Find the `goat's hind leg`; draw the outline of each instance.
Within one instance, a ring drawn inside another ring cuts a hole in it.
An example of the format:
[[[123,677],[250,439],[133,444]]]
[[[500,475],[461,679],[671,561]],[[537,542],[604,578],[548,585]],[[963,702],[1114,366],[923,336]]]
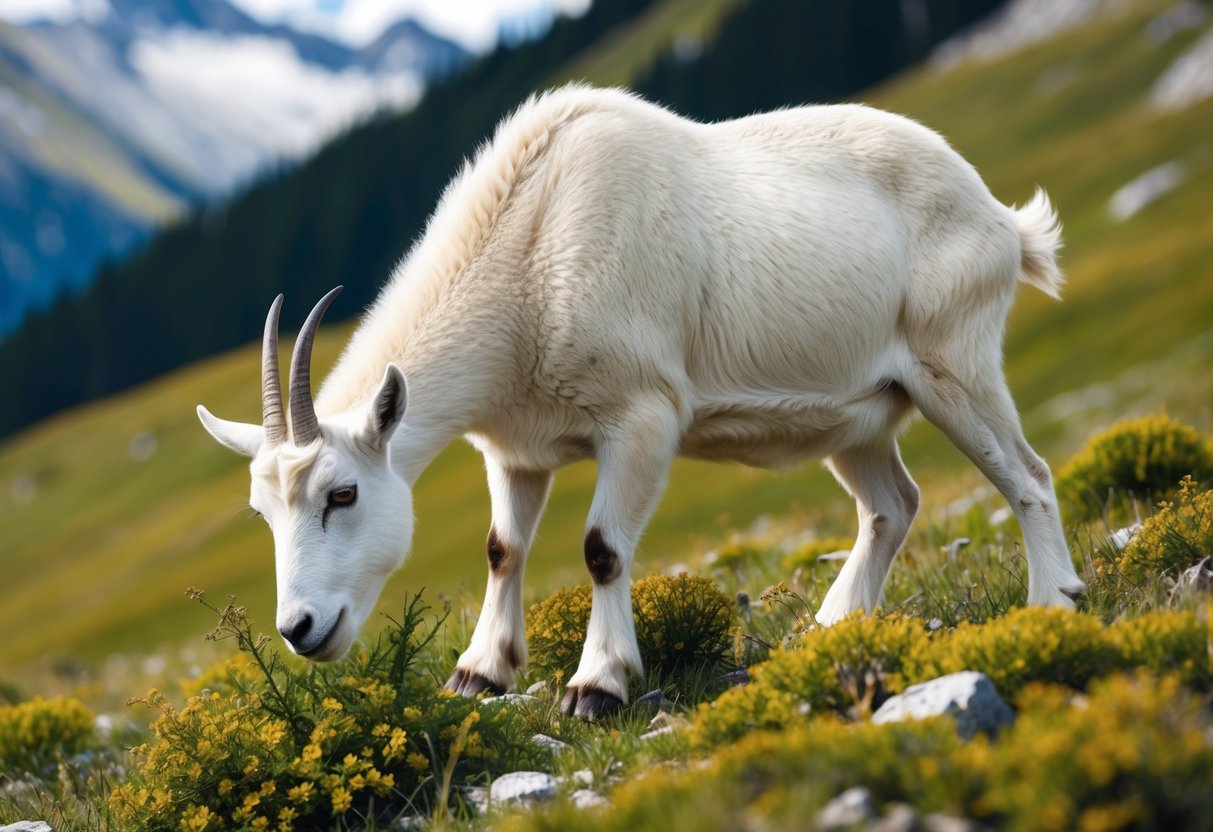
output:
[[[485,689],[498,695],[513,687],[516,670],[526,663],[527,657],[522,601],[522,582],[526,559],[552,483],[552,472],[507,469],[485,456],[492,507],[492,522],[487,541],[489,572],[485,601],[467,650],[462,654],[445,688],[466,696],[475,696]]]
[[[903,542],[917,512],[919,501],[919,491],[901,460],[895,439],[890,438],[883,442],[851,449],[832,455],[827,463],[837,479],[856,500],[859,522],[859,531],[855,544],[840,573],[829,590],[816,616],[818,624],[829,626],[856,609],[871,610],[876,606],[893,559]]]
[[[1023,434],[1018,415],[1002,373],[999,359],[993,354],[982,366],[960,378],[939,358],[919,360],[903,384],[925,417],[941,429],[978,467],[1007,500],[1019,522],[1023,534],[1028,562],[1028,604],[1074,607],[1073,599],[1085,589],[1073,566],[1059,516],[1056,498],[1048,465],[1030,448]],[[966,366],[960,360],[952,366]]]

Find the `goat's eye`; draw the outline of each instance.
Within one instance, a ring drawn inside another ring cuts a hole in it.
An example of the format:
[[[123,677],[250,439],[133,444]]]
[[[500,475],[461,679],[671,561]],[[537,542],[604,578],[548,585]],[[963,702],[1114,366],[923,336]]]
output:
[[[356,501],[357,493],[357,488],[353,485],[333,489],[328,495],[328,502],[330,506],[347,506],[351,505]]]

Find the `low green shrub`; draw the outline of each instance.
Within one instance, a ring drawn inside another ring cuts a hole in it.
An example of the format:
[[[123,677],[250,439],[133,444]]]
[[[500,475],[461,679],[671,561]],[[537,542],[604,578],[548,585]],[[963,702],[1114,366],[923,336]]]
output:
[[[1176,576],[1184,569],[1213,554],[1213,491],[1200,489],[1196,481],[1185,475],[1173,502],[1162,502],[1124,549],[1117,563],[1120,574],[1138,585],[1155,575]]]
[[[719,748],[701,764],[690,768],[656,770],[617,789],[609,806],[590,813],[564,801],[549,809],[511,818],[504,828],[513,832],[552,832],[573,828],[590,832],[661,832],[665,830],[766,829],[810,829],[814,815],[829,799],[854,786],[867,787],[879,811],[893,802],[911,803],[922,813],[942,811],[975,819],[982,825],[1011,830],[1207,829],[1213,813],[1213,790],[1208,786],[1213,764],[1213,720],[1205,707],[1174,676],[1160,678],[1141,672],[1131,676],[1116,675],[1092,683],[1089,696],[1052,685],[1029,685],[1017,699],[1019,719],[992,741],[983,735],[966,744],[958,739],[953,722],[946,718],[888,724],[844,723],[829,714],[779,731],[756,732]]]
[[[1110,493],[1159,500],[1173,493],[1182,477],[1190,475],[1201,481],[1208,481],[1213,474],[1213,450],[1196,430],[1162,414],[1155,414],[1138,419],[1119,422],[1092,438],[1059,472],[1056,483],[1058,495],[1063,504],[1071,507],[1080,522],[1100,518]]]
[[[707,556],[708,566],[712,569],[722,569],[739,571],[765,557],[770,549],[750,543],[738,538],[732,538],[721,545]]]
[[[712,747],[731,742],[755,730],[778,729],[806,721],[811,714],[853,708],[861,714],[871,706],[878,687],[893,693],[904,688],[903,662],[924,650],[929,638],[922,621],[897,615],[867,616],[857,614],[826,628],[809,631],[789,648],[774,652],[770,660],[751,669],[751,683],[725,692],[714,702],[699,706],[694,722],[691,742],[700,747]]]
[[[634,622],[642,660],[647,670],[676,675],[695,669],[719,669],[733,658],[737,621],[734,601],[709,579],[683,574],[675,576],[651,576],[635,582],[631,589]],[[525,617],[531,667],[542,674],[565,680],[575,671],[580,656],[590,615],[592,591],[588,584],[562,590],[531,606]]]
[[[60,761],[79,753],[95,742],[94,715],[88,707],[76,699],[64,697],[57,697],[50,699],[37,698],[13,705],[0,706],[0,772],[13,777],[28,772],[42,779],[53,777]]]
[[[1058,608],[1023,607],[1009,611],[1006,615],[981,624],[963,622],[953,630],[943,631],[906,660],[908,674],[915,683],[966,669],[986,673],[1005,698],[1013,695],[1025,684],[1032,681],[1050,681],[1082,689],[1092,679],[1123,665],[1119,653],[1106,637],[1105,625],[1096,617]]]
[[[400,622],[393,621],[371,648],[335,665],[303,667],[288,665],[267,648],[268,637],[254,638],[243,609],[231,603],[217,612],[221,621],[211,637],[235,639],[245,657],[235,662],[225,680],[215,679],[178,710],[155,690],[137,701],[160,712],[151,727],[152,740],[132,751],[136,763],[132,778],[111,790],[107,807],[117,827],[151,830],[310,829],[388,822],[403,813],[445,813],[452,796],[452,785],[531,765],[543,757],[511,709],[484,707],[476,701],[438,690],[434,680],[412,670],[413,660],[435,633],[419,630],[426,608],[415,598]]]
[[[1213,790],[1209,786],[1213,765],[1213,719],[1198,697],[1192,696],[1173,675],[1160,679],[1143,672],[1132,676],[1116,675],[1092,684],[1089,696],[1076,698],[1074,692],[1053,686],[1030,686],[1018,699],[1019,718],[994,744],[978,738],[960,758],[969,769],[979,772],[984,785],[981,796],[970,803],[971,813],[1010,830],[1207,829],[1213,816]]]

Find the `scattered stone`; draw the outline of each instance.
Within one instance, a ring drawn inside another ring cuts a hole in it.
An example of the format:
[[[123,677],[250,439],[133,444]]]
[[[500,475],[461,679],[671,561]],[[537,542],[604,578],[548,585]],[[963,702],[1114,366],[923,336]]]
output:
[[[836,551],[820,555],[817,559],[818,562],[836,562],[845,561],[849,556],[852,550],[846,549],[841,549]]]
[[[936,632],[944,627],[944,623],[939,617],[932,617],[927,623],[927,629],[931,632]]]
[[[609,802],[606,798],[589,789],[580,789],[573,791],[570,795],[570,799],[577,809],[581,809],[598,808],[608,806]]]
[[[1207,556],[1199,562],[1182,573],[1179,582],[1181,587],[1195,590],[1199,592],[1208,592],[1213,591],[1213,556]]]
[[[541,680],[529,686],[526,691],[526,695],[537,697],[548,692],[550,684],[548,680]]]
[[[574,772],[569,778],[574,784],[588,788],[594,783],[594,774],[588,769],[581,769]]]
[[[971,539],[967,537],[960,537],[949,543],[947,547],[947,557],[949,561],[955,561],[960,551],[971,544]]]
[[[909,687],[904,693],[890,698],[873,714],[872,722],[878,724],[950,714],[956,718],[958,734],[967,741],[981,731],[994,736],[1003,725],[1011,724],[1015,717],[1011,708],[999,695],[990,679],[984,674],[972,671],[962,671]]]
[[[639,738],[644,741],[648,741],[658,737],[674,733],[675,729],[671,726],[664,726],[659,728],[651,730],[643,734],[641,734]]]
[[[489,801],[494,804],[518,804],[529,806],[548,801],[556,794],[558,783],[555,777],[545,772],[529,771],[520,771],[505,774],[493,781],[489,789]]]
[[[50,825],[43,821],[20,821],[0,827],[0,832],[52,832]]]
[[[933,813],[923,818],[923,828],[928,832],[977,832],[983,828],[975,822],[966,818],[940,813]]]
[[[529,694],[507,693],[498,696],[488,697],[482,700],[483,704],[516,705],[521,705],[537,701],[537,697]]]
[[[406,816],[397,819],[390,828],[395,832],[413,832],[424,829],[428,826],[429,822],[427,818],[420,816]]]
[[[731,687],[747,684],[750,680],[748,673],[748,669],[743,668],[728,672],[719,677],[718,681],[723,682]]]
[[[674,703],[666,698],[662,689],[655,689],[637,698],[633,704],[633,709],[638,709],[650,707],[663,711],[673,707]]]
[[[569,749],[569,744],[555,738],[542,734],[535,734],[532,738],[532,742],[536,745],[549,751],[555,755],[559,755]]]
[[[1164,111],[1179,111],[1213,95],[1213,29],[1209,29],[1173,61],[1170,66],[1158,76],[1148,94],[1147,101],[1154,109]]]
[[[866,787],[858,786],[849,789],[828,802],[817,815],[813,825],[817,832],[835,832],[835,830],[850,830],[859,825],[876,819],[877,815],[872,803],[870,791]]]
[[[474,809],[478,815],[482,815],[487,812],[489,803],[489,789],[481,786],[461,786],[456,789],[467,804]]]
[[[1117,550],[1123,550],[1142,527],[1141,523],[1136,523],[1130,526],[1116,530],[1109,535],[1108,542],[1114,546]]]
[[[885,817],[867,826],[866,832],[919,832],[922,827],[916,810],[912,805],[900,802],[891,804]]]
[[[1177,159],[1156,166],[1142,173],[1115,191],[1109,199],[1107,210],[1110,217],[1114,220],[1120,222],[1127,220],[1170,191],[1183,184],[1190,174],[1187,164],[1182,160]]]

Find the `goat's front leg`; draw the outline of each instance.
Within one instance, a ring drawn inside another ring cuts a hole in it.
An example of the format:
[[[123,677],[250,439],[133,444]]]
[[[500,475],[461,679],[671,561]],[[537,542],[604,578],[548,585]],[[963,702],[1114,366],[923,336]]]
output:
[[[665,400],[657,399],[632,409],[624,420],[617,422],[612,436],[598,447],[598,477],[584,544],[585,561],[593,582],[592,609],[579,667],[570,680],[560,709],[563,713],[593,719],[617,709],[627,700],[628,672],[643,673],[633,620],[630,593],[630,574],[635,548],[665,486],[668,471],[677,450],[680,432],[678,416]]]
[[[487,542],[489,570],[485,601],[468,647],[461,656],[445,688],[466,696],[474,696],[486,689],[498,695],[513,687],[516,670],[526,663],[527,657],[522,601],[522,581],[527,556],[554,477],[549,471],[524,471],[505,468],[486,455],[486,464],[492,508],[492,521]]]

